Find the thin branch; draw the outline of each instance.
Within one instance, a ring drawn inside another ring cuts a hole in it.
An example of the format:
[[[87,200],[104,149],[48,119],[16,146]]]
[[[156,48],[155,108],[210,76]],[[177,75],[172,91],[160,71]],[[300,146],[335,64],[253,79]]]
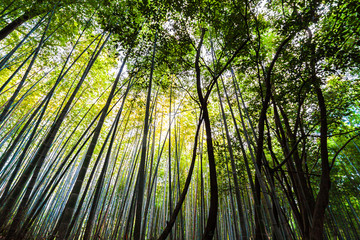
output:
[[[330,170],[331,170],[335,162],[336,158],[339,154],[347,145],[349,143],[354,139],[360,135],[360,132],[358,133],[349,139],[336,153],[333,158],[330,166]]]

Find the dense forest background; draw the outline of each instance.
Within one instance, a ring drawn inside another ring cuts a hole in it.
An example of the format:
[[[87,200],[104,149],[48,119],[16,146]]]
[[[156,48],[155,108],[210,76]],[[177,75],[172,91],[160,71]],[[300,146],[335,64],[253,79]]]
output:
[[[181,1],[159,0],[0,0],[0,239],[278,239],[360,239],[360,68],[360,2],[356,0],[305,1],[285,0],[191,0]]]

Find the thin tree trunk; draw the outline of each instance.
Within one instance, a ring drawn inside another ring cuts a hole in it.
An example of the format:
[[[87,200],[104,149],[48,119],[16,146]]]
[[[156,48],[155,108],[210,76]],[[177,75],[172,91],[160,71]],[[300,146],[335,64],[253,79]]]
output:
[[[55,229],[54,232],[56,235],[58,232],[60,239],[64,239],[71,219],[73,214],[74,208],[78,198],[81,187],[91,159],[93,153],[95,149],[95,146],[99,137],[104,121],[112,99],[113,99],[115,90],[118,83],[126,61],[129,55],[131,49],[129,49],[124,59],[121,67],[118,73],[106,103],[98,123],[95,130],[92,140],[88,149],[85,155],[85,157],[75,184],[72,188],[71,194],[66,204],[65,208]]]
[[[124,96],[122,104],[114,121],[113,125],[112,134],[110,142],[106,156],[104,161],[104,165],[102,170],[98,181],[95,187],[95,192],[94,199],[91,205],[90,214],[88,218],[84,236],[84,239],[90,239],[93,222],[95,218],[95,211],[96,211],[100,196],[101,191],[105,180],[105,176],[109,163],[110,156],[113,144],[114,143],[117,130],[119,121],[121,116],[125,101],[128,93],[132,85],[130,80]],[[111,130],[108,135],[110,136],[111,132]],[[106,143],[105,141],[104,146]]]
[[[238,212],[240,218],[240,222],[241,230],[242,234],[241,239],[248,239],[247,234],[245,222],[244,213],[242,207],[240,193],[240,189],[236,172],[236,167],[234,157],[231,140],[227,123],[224,109],[221,97],[219,88],[218,83],[216,83],[217,87],[218,97],[219,99],[222,118],[226,135],[228,151],[229,151],[231,165],[233,178],[235,187],[235,193],[237,202]]]
[[[202,239],[211,240],[215,234],[215,230],[217,221],[218,209],[218,192],[216,168],[213,143],[212,140],[211,127],[209,115],[207,105],[207,97],[204,98],[203,96],[201,84],[201,75],[199,62],[201,49],[205,33],[205,29],[202,29],[202,31],[199,44],[197,49],[197,53],[195,61],[196,80],[198,97],[203,111],[203,116],[206,132],[206,138],[208,158],[209,165],[210,181],[210,205],[208,218],[206,227],[202,237]],[[209,92],[212,91],[210,87]]]
[[[188,175],[182,192],[177,203],[165,228],[158,239],[159,240],[165,240],[169,234],[175,222],[177,216],[181,209],[182,205],[184,201],[190,185],[192,174],[195,166],[197,147],[198,141],[198,137],[200,130],[201,125],[203,120],[201,112],[200,114],[199,121],[197,127],[195,135],[194,146],[193,145],[192,159],[188,173]]]
[[[26,80],[29,73],[35,61],[42,46],[44,42],[45,36],[47,32],[49,26],[54,12],[53,12],[48,21],[48,22],[37,47],[35,51],[34,50],[34,55],[23,77],[15,91],[10,98],[7,103],[0,115],[0,124],[3,122],[9,113],[10,108],[12,105]]]
[[[150,104],[153,75],[155,60],[155,53],[156,47],[157,35],[156,33],[153,48],[152,64],[150,73],[148,91],[147,96],[146,109],[144,123],[144,129],[142,147],[141,152],[141,156],[137,179],[136,183],[135,196],[136,205],[135,209],[136,213],[135,218],[134,235],[134,239],[139,240],[141,236],[142,212],[144,194],[145,182],[145,164],[147,148],[147,140],[149,128],[149,116]]]
[[[316,94],[320,111],[320,142],[321,164],[321,168],[322,172],[320,180],[320,188],[317,197],[312,218],[313,222],[310,231],[310,240],[318,240],[323,239],[324,234],[324,230],[325,212],[329,202],[329,194],[331,185],[330,174],[330,167],[328,157],[328,151],[327,140],[328,136],[327,113],[325,101],[320,85],[321,83],[320,79],[316,75],[316,66],[315,45],[311,42],[312,38],[312,34],[310,29],[307,29],[309,34],[310,41],[312,53],[310,64],[311,70],[311,78],[314,84]]]
[[[329,201],[329,193],[331,185],[330,176],[330,168],[328,159],[327,138],[327,117],[325,101],[320,86],[316,86],[315,90],[318,100],[320,111],[320,132],[321,136],[320,139],[321,161],[322,172],[320,182],[320,189],[316,201],[313,216],[313,221],[312,226],[310,232],[310,240],[319,240],[323,239],[324,229],[325,211],[328,205]]]
[[[282,42],[278,48],[276,53],[270,65],[265,78],[265,88],[266,92],[265,94],[265,98],[262,104],[262,108],[260,113],[258,125],[258,134],[256,152],[256,164],[261,172],[263,154],[264,132],[265,121],[266,117],[267,109],[268,109],[271,95],[271,74],[275,64],[281,52],[284,48],[287,43],[292,39],[293,35],[287,38]],[[255,180],[255,210],[256,208],[255,214],[256,218],[255,223],[256,221],[255,239],[258,240],[264,239],[264,229],[261,216],[261,212],[260,208],[261,202],[261,192],[260,185],[258,177]]]

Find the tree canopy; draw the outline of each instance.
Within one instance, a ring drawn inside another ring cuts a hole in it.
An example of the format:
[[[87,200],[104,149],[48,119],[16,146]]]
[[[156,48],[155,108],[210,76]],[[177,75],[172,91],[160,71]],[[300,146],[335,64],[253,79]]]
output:
[[[0,239],[307,239],[360,239],[360,176],[359,172],[360,136],[360,29],[359,0],[304,1],[190,0],[186,1],[152,0],[55,0],[2,0],[0,7]]]

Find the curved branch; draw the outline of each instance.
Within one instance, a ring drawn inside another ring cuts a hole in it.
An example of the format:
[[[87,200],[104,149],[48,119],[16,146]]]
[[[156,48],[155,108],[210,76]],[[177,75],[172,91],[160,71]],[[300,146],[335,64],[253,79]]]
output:
[[[331,162],[330,169],[331,170],[337,157],[339,154],[347,145],[349,143],[354,139],[360,135],[360,133],[359,133],[355,135],[348,140],[336,153],[333,158]]]
[[[176,220],[177,216],[180,211],[190,185],[191,179],[195,164],[197,147],[198,139],[198,137],[200,130],[201,125],[203,120],[202,113],[200,113],[200,116],[198,125],[196,131],[193,150],[192,157],[192,159],[189,171],[185,184],[184,188],[175,207],[175,208],[172,213],[169,221],[168,221],[166,226],[162,233],[158,239],[159,240],[165,240],[169,234]]]

